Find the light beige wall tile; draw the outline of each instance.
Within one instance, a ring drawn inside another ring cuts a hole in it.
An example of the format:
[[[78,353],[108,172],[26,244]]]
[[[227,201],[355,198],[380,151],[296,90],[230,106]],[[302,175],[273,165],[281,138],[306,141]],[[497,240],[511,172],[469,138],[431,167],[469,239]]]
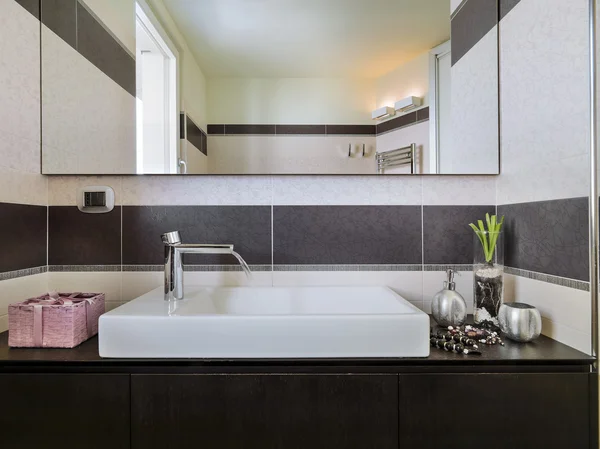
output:
[[[61,292],[78,292],[105,293],[107,302],[118,302],[122,301],[121,290],[121,272],[50,272],[48,275],[48,289]]]
[[[543,316],[557,324],[563,325],[581,332],[591,334],[591,296],[589,292],[570,288],[512,275],[505,275],[505,302],[522,302],[530,304],[538,308]]]
[[[230,287],[253,286],[272,286],[272,272],[254,272],[252,278],[248,278],[243,272],[184,272],[184,287],[190,289],[201,287]],[[123,272],[122,277],[123,286],[122,289],[122,301],[130,301],[157,288],[162,288],[164,280],[164,274],[161,272]]]
[[[204,176],[129,176],[123,178],[122,184],[123,190],[123,205],[262,205],[270,205],[272,197],[271,182],[270,177]]]
[[[587,101],[589,80],[588,5],[586,0],[529,0],[519,2],[500,24],[501,92],[502,173],[498,179],[498,204],[505,204],[586,196],[589,192],[589,106]]]
[[[73,206],[77,205],[77,195],[80,189],[87,186],[109,186],[115,191],[115,205],[120,205],[122,202],[122,178],[115,176],[50,176],[48,180],[49,193],[48,196],[48,204],[51,206]]]
[[[452,67],[451,103],[452,107],[451,127],[452,133],[451,148],[442,149],[440,161],[442,173],[463,174],[475,173],[494,174],[499,173],[499,152],[498,73],[498,28],[494,27],[456,63]]]
[[[13,303],[20,302],[47,293],[48,289],[48,273],[39,274],[13,279],[0,281],[0,316],[8,314],[8,306]]]
[[[28,173],[3,167],[0,167],[0,202],[22,204],[26,204],[46,206],[48,203],[48,181],[47,177],[33,173]]]
[[[422,178],[402,176],[395,177],[375,176],[366,177],[354,176],[338,176],[332,177],[320,176],[284,177],[273,176],[273,199],[274,205],[420,205],[422,201]]]
[[[423,178],[423,205],[429,205],[496,205],[496,176],[428,176]]]
[[[40,28],[39,21],[16,2],[9,0],[0,0],[0,55],[0,124],[0,165],[25,172],[39,173],[40,169],[39,144],[40,140]]]

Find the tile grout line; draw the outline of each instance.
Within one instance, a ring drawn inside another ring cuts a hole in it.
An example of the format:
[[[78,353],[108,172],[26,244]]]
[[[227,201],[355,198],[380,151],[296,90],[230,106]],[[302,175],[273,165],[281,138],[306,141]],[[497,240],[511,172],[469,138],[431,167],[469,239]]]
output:
[[[274,271],[274,202],[275,198],[274,185],[274,177],[270,175],[271,197],[271,255],[271,286],[273,287],[275,284],[274,280],[275,276]]]
[[[425,277],[423,273],[425,268],[425,264],[424,231],[424,192],[425,186],[421,177],[421,241],[422,257],[421,264],[422,268],[421,291],[421,298],[424,309],[425,299],[425,294],[424,296],[425,288]]]
[[[120,300],[123,300],[123,264],[124,260],[123,251],[123,211],[124,213],[123,204],[123,179],[122,175],[119,179],[119,190],[120,190],[119,194],[121,214],[120,221],[120,238],[121,242],[120,247],[120,290],[119,294],[120,296]]]

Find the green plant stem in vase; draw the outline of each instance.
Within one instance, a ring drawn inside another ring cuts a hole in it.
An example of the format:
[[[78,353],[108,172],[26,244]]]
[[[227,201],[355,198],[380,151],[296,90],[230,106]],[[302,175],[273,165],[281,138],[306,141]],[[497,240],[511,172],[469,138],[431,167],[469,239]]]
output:
[[[474,319],[476,324],[487,323],[498,326],[498,313],[503,300],[503,277],[504,273],[503,260],[503,239],[502,228],[504,221],[504,216],[498,221],[497,216],[486,214],[485,224],[483,220],[478,220],[477,225],[473,224],[468,225],[475,231],[474,244]]]

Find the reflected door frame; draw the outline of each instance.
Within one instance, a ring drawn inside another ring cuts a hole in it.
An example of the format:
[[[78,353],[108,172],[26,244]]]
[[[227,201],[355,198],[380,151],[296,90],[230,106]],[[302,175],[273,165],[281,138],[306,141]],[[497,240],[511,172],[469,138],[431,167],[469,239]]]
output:
[[[165,111],[165,120],[168,124],[167,129],[167,136],[164,144],[168,146],[168,162],[164,172],[166,174],[178,174],[182,165],[181,162],[187,160],[180,147],[180,127],[179,123],[181,106],[180,95],[180,64],[181,64],[179,52],[177,47],[156,16],[146,0],[135,0],[136,8],[136,20],[139,20],[150,34],[154,36],[158,36],[161,40],[160,45],[168,57],[168,62],[165,67],[165,83],[168,99]]]
[[[439,89],[440,59],[449,56],[451,52],[451,41],[449,40],[429,51],[429,85],[430,119],[430,173],[435,173],[440,174],[441,170],[439,153],[440,149],[440,134],[439,130],[440,120],[440,107],[439,103],[440,99]]]

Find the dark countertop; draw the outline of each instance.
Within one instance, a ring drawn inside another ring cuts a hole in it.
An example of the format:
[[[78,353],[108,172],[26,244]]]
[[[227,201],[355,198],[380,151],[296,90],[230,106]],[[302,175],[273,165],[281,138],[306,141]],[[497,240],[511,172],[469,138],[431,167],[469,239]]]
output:
[[[440,371],[442,366],[447,373],[457,370],[483,371],[482,367],[495,367],[502,371],[521,371],[535,370],[543,366],[563,370],[567,367],[581,371],[589,370],[589,366],[594,362],[594,358],[550,338],[542,336],[534,342],[523,344],[505,340],[505,346],[490,346],[480,345],[483,355],[460,355],[433,348],[429,357],[425,358],[343,359],[237,359],[233,360],[221,359],[104,359],[98,355],[98,340],[96,336],[73,349],[17,349],[8,347],[8,332],[0,334],[0,371],[14,371],[34,369],[34,371],[61,372],[67,368],[81,368],[86,371],[103,370],[126,372],[178,369],[188,372],[241,372],[280,371],[291,372],[341,370],[350,369],[360,371],[400,371],[417,372]]]

